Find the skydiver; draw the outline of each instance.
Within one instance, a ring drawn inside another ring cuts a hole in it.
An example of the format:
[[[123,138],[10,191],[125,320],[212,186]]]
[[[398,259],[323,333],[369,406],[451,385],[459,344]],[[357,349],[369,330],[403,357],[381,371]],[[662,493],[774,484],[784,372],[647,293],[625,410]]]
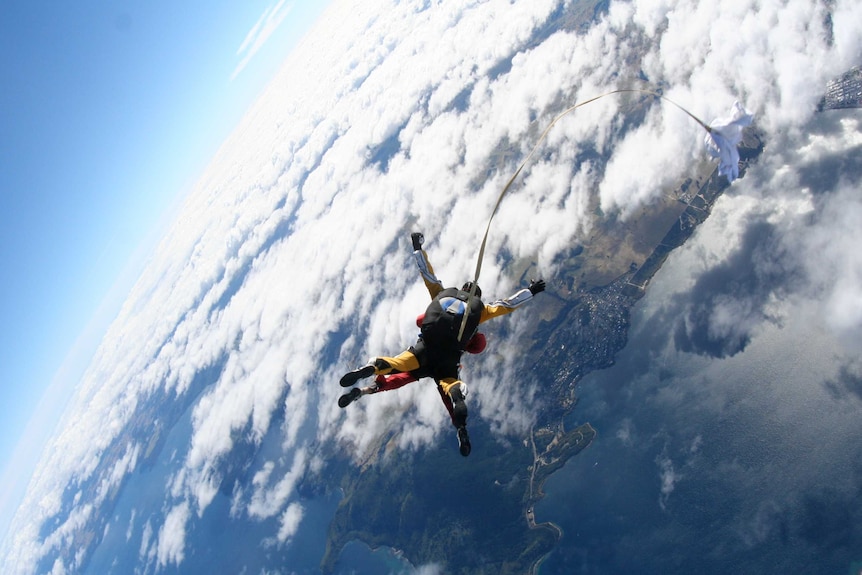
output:
[[[343,408],[362,395],[394,390],[426,377],[432,377],[432,370],[426,367],[408,372],[396,372],[385,375],[377,375],[372,385],[359,389],[359,396],[352,391],[339,397],[339,406]],[[483,333],[476,332],[463,350],[471,354],[478,354],[483,352],[487,344],[487,339]],[[457,426],[452,403],[450,396],[443,392],[442,387],[438,385],[437,389],[453,424]],[[416,325],[421,328],[424,318],[424,314],[420,314],[416,319]]]
[[[522,289],[508,298],[485,304],[481,301],[481,290],[471,282],[465,283],[461,289],[453,287],[445,288],[435,274],[423,248],[424,236],[420,233],[412,233],[411,238],[414,258],[432,301],[425,311],[421,324],[421,333],[416,343],[396,357],[372,357],[366,365],[343,375],[339,383],[343,387],[349,387],[366,377],[412,372],[421,377],[434,377],[442,398],[452,403],[451,417],[457,432],[460,454],[468,456],[471,449],[466,423],[468,412],[465,400],[466,386],[458,377],[460,357],[477,333],[479,324],[492,318],[510,313],[544,290],[544,280],[531,280],[529,288]],[[364,388],[354,388],[339,398],[339,406],[343,408],[363,395],[379,391],[377,385]],[[403,376],[395,382],[403,385],[411,381]],[[461,331],[464,312],[467,312],[466,328]]]

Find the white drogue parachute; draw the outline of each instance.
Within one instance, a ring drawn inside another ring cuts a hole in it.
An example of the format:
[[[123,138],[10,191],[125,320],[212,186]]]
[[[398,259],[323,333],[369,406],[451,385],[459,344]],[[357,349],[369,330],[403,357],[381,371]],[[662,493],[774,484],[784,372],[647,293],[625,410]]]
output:
[[[532,157],[555,124],[562,118],[579,108],[608,96],[625,93],[639,93],[653,96],[674,106],[686,114],[706,131],[704,143],[710,155],[719,160],[718,173],[727,177],[729,184],[739,176],[739,155],[737,147],[742,138],[743,128],[750,125],[753,120],[753,115],[747,112],[738,101],[734,103],[727,117],[714,120],[712,124],[707,124],[681,105],[654,91],[642,89],[617,89],[582,101],[568,108],[555,117],[543,132],[530,152],[504,186],[490,215],[479,251],[473,281],[474,286],[478,282],[485,248],[492,221],[503,199],[520,173]],[[463,321],[458,337],[462,336],[467,321]],[[476,296],[471,291],[471,297]]]

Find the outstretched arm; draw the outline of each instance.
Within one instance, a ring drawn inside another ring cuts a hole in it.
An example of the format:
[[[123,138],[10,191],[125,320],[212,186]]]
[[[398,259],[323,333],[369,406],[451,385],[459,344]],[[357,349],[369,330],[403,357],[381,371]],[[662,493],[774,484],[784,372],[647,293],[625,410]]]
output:
[[[444,289],[443,285],[434,273],[433,268],[428,260],[427,255],[422,248],[424,241],[424,236],[420,233],[414,231],[411,236],[413,250],[413,255],[419,269],[420,273],[432,299]]]
[[[489,304],[486,304],[482,312],[480,323],[488,320],[492,318],[510,313],[519,307],[532,300],[537,293],[544,291],[545,287],[545,281],[541,280],[531,280],[529,288],[522,289],[507,298],[495,301]]]

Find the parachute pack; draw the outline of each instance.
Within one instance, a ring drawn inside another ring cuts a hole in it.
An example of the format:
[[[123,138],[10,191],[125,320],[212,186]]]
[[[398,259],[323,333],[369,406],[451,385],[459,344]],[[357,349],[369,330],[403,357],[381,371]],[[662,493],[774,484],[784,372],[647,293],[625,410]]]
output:
[[[422,321],[421,330],[423,338],[430,344],[463,350],[478,328],[484,306],[481,300],[475,297],[471,298],[468,292],[454,288],[448,288],[441,291],[429,306]],[[460,339],[459,333],[466,318],[466,324]]]

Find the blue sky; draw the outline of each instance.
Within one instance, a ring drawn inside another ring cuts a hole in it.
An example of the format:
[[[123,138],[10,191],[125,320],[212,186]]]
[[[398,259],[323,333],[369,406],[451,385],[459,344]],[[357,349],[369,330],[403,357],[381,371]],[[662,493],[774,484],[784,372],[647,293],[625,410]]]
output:
[[[0,289],[3,325],[0,335],[0,488],[17,498],[42,441],[51,433],[65,403],[151,248],[182,197],[294,45],[329,3],[318,0],[185,1],[119,2],[85,0],[76,3],[4,1],[0,23],[0,73],[4,87],[0,94]],[[0,501],[0,514],[5,515],[12,500]]]

